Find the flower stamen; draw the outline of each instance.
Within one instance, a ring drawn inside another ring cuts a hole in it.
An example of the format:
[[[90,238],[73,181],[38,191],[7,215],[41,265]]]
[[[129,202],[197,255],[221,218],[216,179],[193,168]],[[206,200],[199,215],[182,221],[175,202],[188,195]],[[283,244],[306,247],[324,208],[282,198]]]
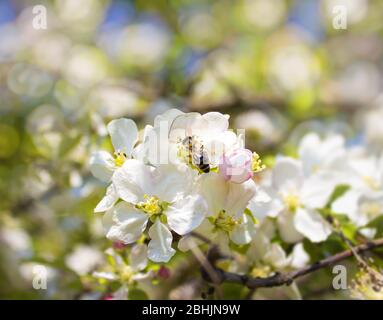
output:
[[[262,160],[261,160],[259,155],[255,152],[253,152],[251,166],[252,171],[255,173],[259,172],[265,169],[266,167],[263,163],[262,165]]]
[[[117,152],[116,151],[115,156],[114,162],[117,167],[121,167],[127,159],[127,157],[126,153],[122,152]]]

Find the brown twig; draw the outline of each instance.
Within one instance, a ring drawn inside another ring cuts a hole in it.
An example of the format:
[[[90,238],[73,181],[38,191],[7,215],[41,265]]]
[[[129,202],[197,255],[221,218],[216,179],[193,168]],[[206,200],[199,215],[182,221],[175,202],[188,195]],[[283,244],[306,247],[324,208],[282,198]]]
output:
[[[317,262],[313,264],[288,273],[276,273],[275,275],[265,278],[254,278],[230,272],[223,271],[222,269],[216,268],[217,272],[220,277],[220,283],[224,282],[239,283],[244,285],[251,289],[266,287],[273,287],[285,285],[290,285],[295,279],[311,273],[315,271],[335,264],[354,255],[351,250],[346,250]],[[383,246],[383,237],[354,247],[355,252],[360,253],[368,251]],[[213,266],[215,265],[216,257],[211,257],[207,256]]]

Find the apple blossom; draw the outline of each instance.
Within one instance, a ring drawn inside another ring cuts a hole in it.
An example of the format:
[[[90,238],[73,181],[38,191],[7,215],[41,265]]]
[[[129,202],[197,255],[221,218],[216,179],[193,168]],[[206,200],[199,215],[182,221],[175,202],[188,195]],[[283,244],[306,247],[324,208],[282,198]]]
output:
[[[265,166],[261,164],[258,154],[254,153],[247,149],[242,148],[240,149],[236,149],[224,154],[221,159],[219,166],[219,173],[224,176],[225,180],[229,180],[235,183],[242,183],[252,178],[256,172],[263,170]]]

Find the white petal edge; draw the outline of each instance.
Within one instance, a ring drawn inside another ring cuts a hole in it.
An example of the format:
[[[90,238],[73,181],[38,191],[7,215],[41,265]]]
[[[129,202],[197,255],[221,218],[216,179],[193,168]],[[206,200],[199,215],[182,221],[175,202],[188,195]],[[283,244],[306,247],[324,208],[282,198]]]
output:
[[[197,195],[190,195],[178,201],[173,205],[169,206],[166,212],[167,219],[169,227],[173,230],[180,235],[184,235],[190,232],[199,226],[202,222],[204,218],[207,214],[207,205],[205,201],[201,196]]]
[[[151,227],[149,230],[149,236],[151,239],[148,245],[148,258],[153,261],[158,263],[163,262],[165,263],[169,261],[175,253],[175,250],[171,246],[173,237],[171,233],[168,228],[157,219],[155,223]]]
[[[316,243],[320,242],[325,241],[332,232],[332,229],[329,223],[317,212],[315,210],[299,208],[295,214],[294,219],[294,225],[298,231],[312,242]]]
[[[110,135],[114,149],[117,151],[125,152],[130,158],[134,146],[138,139],[138,130],[136,125],[134,121],[130,119],[121,118],[121,119],[112,120],[107,126],[108,131]]]
[[[98,213],[100,212],[104,212],[112,208],[119,198],[118,194],[117,193],[113,184],[112,184],[107,188],[106,193],[102,200],[99,202],[94,210],[94,212]]]
[[[90,170],[94,177],[95,177],[100,180],[105,182],[109,182],[111,180],[113,173],[115,169],[114,160],[113,158],[108,152],[104,151],[99,151],[94,153],[93,153],[90,159],[89,166]]]
[[[106,235],[107,238],[113,241],[121,241],[126,244],[132,243],[139,239],[144,231],[145,231],[148,219],[147,215],[140,212],[132,205],[125,202],[120,202],[114,207],[106,212],[103,218],[103,224]]]

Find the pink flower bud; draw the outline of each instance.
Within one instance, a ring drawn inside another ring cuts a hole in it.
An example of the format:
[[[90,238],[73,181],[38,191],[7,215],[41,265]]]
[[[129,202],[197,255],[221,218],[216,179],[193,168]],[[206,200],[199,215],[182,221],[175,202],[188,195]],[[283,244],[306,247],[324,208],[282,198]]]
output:
[[[120,250],[124,249],[127,245],[120,241],[117,241],[113,242],[113,248],[119,250]]]
[[[167,279],[169,278],[171,273],[170,274],[170,270],[167,267],[163,266],[162,265],[158,271],[158,276],[163,279]]]
[[[224,155],[221,159],[219,167],[219,172],[224,176],[226,180],[236,183],[242,183],[252,178],[254,174],[252,168],[252,158],[253,154],[250,150],[241,148],[243,149],[237,149]]]

